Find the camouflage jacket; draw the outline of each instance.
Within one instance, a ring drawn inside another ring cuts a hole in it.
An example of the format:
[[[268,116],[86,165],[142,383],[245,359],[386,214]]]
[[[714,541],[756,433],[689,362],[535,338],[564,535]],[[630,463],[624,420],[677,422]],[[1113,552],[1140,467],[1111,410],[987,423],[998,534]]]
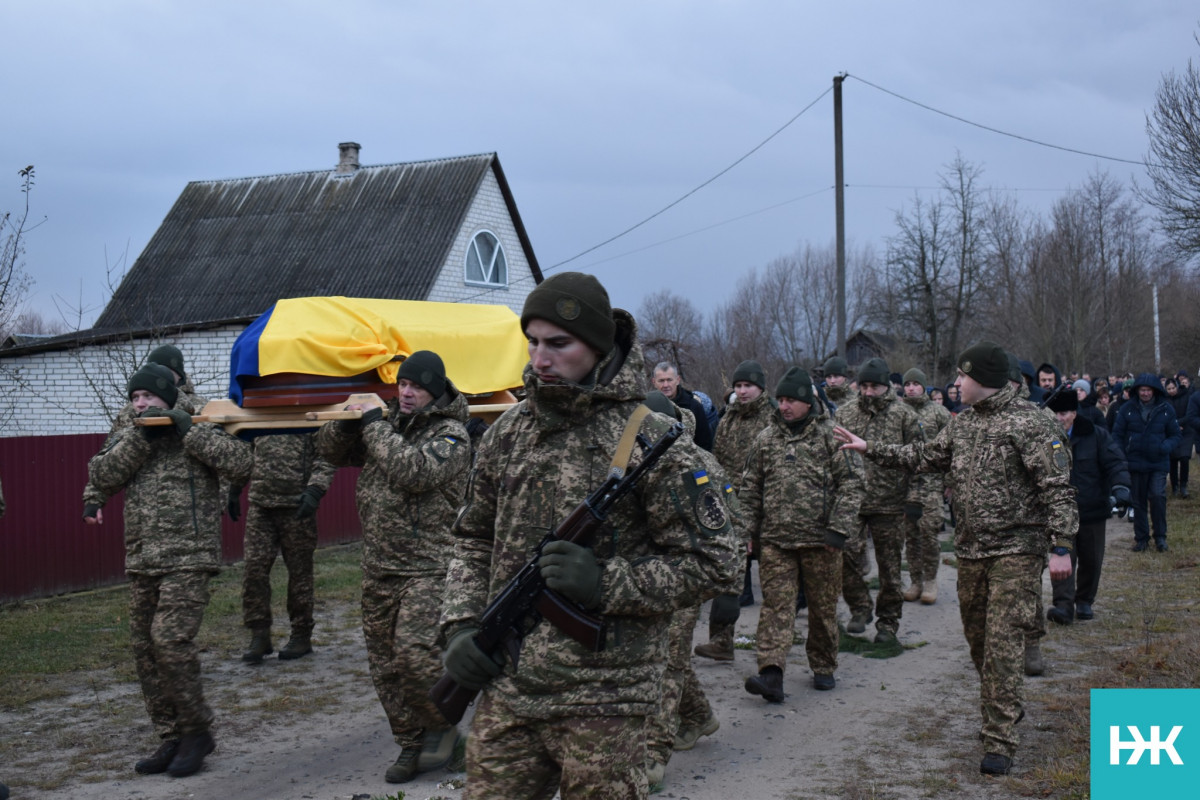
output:
[[[840,409],[844,405],[849,405],[859,398],[859,393],[850,388],[849,382],[839,387],[833,387],[827,384],[824,387],[826,397]]]
[[[1044,412],[1018,397],[1012,387],[1007,387],[954,416],[949,424],[931,441],[904,446],[868,442],[867,459],[879,464],[912,470],[945,472],[946,487],[952,489],[955,518],[955,549],[959,558],[974,559],[1013,554],[1046,555],[1054,540],[1071,546],[1079,523],[1074,489],[1070,484],[1071,456],[1061,428],[1047,418]]]
[[[866,440],[883,443],[903,445],[924,441],[917,413],[902,402],[894,392],[888,391],[883,396],[875,398],[860,395],[852,402],[839,406],[836,415],[836,422]],[[866,463],[865,468],[863,501],[859,512],[864,516],[875,514],[900,515],[906,503],[922,503],[921,482],[906,470],[886,467],[877,463]]]
[[[206,401],[203,397],[197,396],[189,379],[179,389],[174,408],[183,410],[192,415],[198,414],[197,409],[202,408]],[[137,415],[132,402],[127,402],[118,413],[113,422],[109,433],[102,448],[106,446],[119,431],[133,426],[133,422]],[[102,491],[90,481],[85,487],[83,501],[85,505],[92,504],[103,507],[111,495]]]
[[[927,394],[915,398],[903,397],[904,404],[916,411],[922,431],[923,440],[930,441],[948,424],[953,415],[942,404],[933,402]],[[936,497],[939,503],[944,486],[942,476],[938,473],[925,473],[920,475],[919,479],[922,490],[926,497]]]
[[[740,491],[747,457],[757,435],[770,424],[774,407],[767,393],[763,392],[760,396],[748,403],[734,402],[728,406],[718,426],[714,442],[713,453],[731,480],[735,489]]]
[[[469,408],[465,397],[448,381],[446,393],[435,403],[408,415],[400,414],[398,399],[388,400],[389,416],[362,427],[356,420],[326,423],[317,434],[317,452],[335,466],[363,466],[356,485],[357,506],[363,528],[363,570],[367,575],[444,576],[453,546],[450,530],[463,499],[471,460],[471,445],[465,426]]]
[[[671,613],[721,593],[734,591],[741,557],[724,490],[707,472],[706,462],[694,440],[681,436],[632,492],[611,509],[606,535],[593,546],[602,570],[600,612],[607,620],[605,650],[593,653],[545,620],[525,636],[518,669],[508,662],[503,673],[484,690],[500,692],[519,714],[530,717],[645,715],[659,708]],[[444,638],[463,626],[475,625],[490,599],[531,559],[545,535],[566,518],[607,476],[617,443],[631,415],[645,397],[645,366],[632,317],[617,309],[618,346],[600,362],[589,385],[541,383],[527,365],[524,380],[529,396],[499,418],[484,436],[479,447],[466,504],[455,525],[456,546],[448,575],[442,618]],[[664,415],[651,413],[641,424],[641,433],[653,442],[673,423]],[[637,448],[629,468],[637,464]]]
[[[786,423],[777,409],[772,413],[769,426],[758,434],[749,453],[739,499],[747,527],[764,542],[787,549],[828,544],[841,549],[846,541],[859,527],[858,511],[863,498],[863,463],[856,452],[840,450],[840,443],[834,439],[832,421],[815,407],[808,417],[797,423]]]
[[[156,575],[179,571],[218,571],[221,560],[221,514],[226,502],[219,488],[219,479],[240,484],[248,479],[252,464],[251,445],[225,433],[218,425],[196,423],[181,440],[172,430],[148,440],[141,429],[131,425],[115,433],[88,463],[89,483],[108,498],[123,488],[126,492],[124,507],[126,559],[125,566],[127,573]]]
[[[303,492],[310,485],[316,487],[323,495],[331,484],[337,469],[334,465],[316,453],[316,433],[260,435],[253,440],[254,464],[250,479],[249,502],[267,508],[296,508]]]

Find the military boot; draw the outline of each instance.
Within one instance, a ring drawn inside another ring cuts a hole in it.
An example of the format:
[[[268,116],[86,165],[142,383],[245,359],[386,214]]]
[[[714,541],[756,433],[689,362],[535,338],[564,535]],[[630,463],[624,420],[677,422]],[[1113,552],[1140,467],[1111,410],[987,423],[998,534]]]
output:
[[[722,662],[729,662],[734,660],[734,650],[733,639],[735,625],[731,624],[710,624],[710,641],[705,644],[698,645],[693,649],[696,655]]]
[[[1039,643],[1036,642],[1025,645],[1024,671],[1027,676],[1039,676],[1043,674],[1044,670],[1044,666]]]
[[[413,779],[418,771],[418,762],[420,751],[416,748],[405,746],[396,760],[385,772],[385,780],[389,783],[404,783]]]
[[[645,767],[648,789],[648,794],[656,794],[662,791],[665,785],[665,764],[649,758],[646,763]]]
[[[863,633],[866,629],[866,625],[872,621],[873,615],[870,610],[865,611],[854,612],[846,627],[847,633]]]
[[[759,695],[769,702],[776,703],[783,703],[785,696],[782,686],[782,670],[778,667],[769,666],[764,668],[756,675],[745,680],[745,688],[749,693]]]
[[[160,774],[167,770],[179,749],[180,742],[177,738],[163,741],[153,755],[135,762],[135,771],[141,774]]]
[[[721,726],[715,715],[711,714],[701,725],[681,727],[674,737],[673,747],[674,751],[684,751],[692,749],[700,737],[712,735]]]
[[[907,602],[914,602],[918,600],[922,594],[923,588],[922,582],[913,580],[907,588],[902,593],[903,600]]]
[[[215,741],[209,732],[205,731],[197,734],[186,734],[181,738],[178,751],[167,770],[172,777],[184,777],[192,775],[200,769],[203,764],[204,758],[215,750]]]
[[[252,628],[252,638],[248,649],[242,656],[242,661],[255,664],[261,663],[264,657],[274,652],[271,640],[270,632],[269,628]]]
[[[302,629],[293,629],[288,641],[278,654],[279,660],[292,660],[300,658],[313,652],[310,639],[311,631]]]
[[[937,584],[932,582],[927,582],[922,585],[922,590],[919,598],[921,604],[928,605],[932,605],[936,603],[938,595]]]
[[[448,764],[460,739],[457,728],[450,727],[442,729],[428,729],[424,732],[422,747],[418,757],[417,768],[420,773],[442,768]]]

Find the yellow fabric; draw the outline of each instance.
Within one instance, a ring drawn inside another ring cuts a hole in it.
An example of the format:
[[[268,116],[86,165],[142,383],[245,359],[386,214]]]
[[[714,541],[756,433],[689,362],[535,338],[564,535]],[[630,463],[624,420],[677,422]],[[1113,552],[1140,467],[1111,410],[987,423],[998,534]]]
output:
[[[258,341],[259,375],[292,372],[330,376],[353,376],[374,368],[383,382],[394,383],[400,363],[392,358],[422,350],[435,351],[444,361],[449,379],[465,394],[482,394],[520,386],[523,369],[529,358],[518,315],[506,306],[332,297],[313,297],[279,300]]]

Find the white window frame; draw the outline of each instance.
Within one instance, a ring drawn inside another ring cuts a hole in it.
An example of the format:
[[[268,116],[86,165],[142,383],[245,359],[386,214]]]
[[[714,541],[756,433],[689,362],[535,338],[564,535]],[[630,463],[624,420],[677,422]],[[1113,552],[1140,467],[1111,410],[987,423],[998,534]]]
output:
[[[496,287],[508,288],[509,283],[509,265],[502,241],[498,235],[489,229],[481,229],[471,236],[467,244],[464,260],[464,284],[475,286]],[[478,238],[486,234],[495,241],[495,250],[490,263],[484,264],[477,245]],[[472,254],[477,258],[483,275],[483,280],[475,279],[470,276],[469,267]],[[494,278],[498,259],[503,265],[503,280],[489,280],[489,276]]]

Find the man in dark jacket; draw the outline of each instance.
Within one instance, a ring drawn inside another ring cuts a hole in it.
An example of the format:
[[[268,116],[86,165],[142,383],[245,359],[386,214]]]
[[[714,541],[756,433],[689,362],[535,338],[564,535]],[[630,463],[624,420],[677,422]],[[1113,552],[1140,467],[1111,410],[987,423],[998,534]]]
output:
[[[679,407],[691,411],[696,418],[696,426],[694,441],[703,449],[712,452],[714,432],[710,426],[704,405],[692,392],[681,385],[678,370],[668,362],[661,362],[654,368],[653,379],[653,386]]]
[[[1071,484],[1075,487],[1080,520],[1075,549],[1071,552],[1072,570],[1069,577],[1052,581],[1053,603],[1047,614],[1047,619],[1060,624],[1069,624],[1073,619],[1090,620],[1100,577],[1105,545],[1105,526],[1113,505],[1128,506],[1131,500],[1129,487],[1130,479],[1124,460],[1106,428],[1079,414],[1077,394],[1060,393],[1047,403],[1069,438],[1072,450]]]
[[[1148,548],[1151,520],[1156,549],[1160,552],[1166,551],[1166,487],[1170,453],[1180,441],[1181,433],[1175,414],[1156,375],[1142,372],[1134,382],[1130,399],[1118,409],[1113,428],[1113,439],[1124,454],[1132,481],[1131,490],[1134,512],[1135,551],[1141,552]],[[1146,517],[1148,504],[1150,517]]]

